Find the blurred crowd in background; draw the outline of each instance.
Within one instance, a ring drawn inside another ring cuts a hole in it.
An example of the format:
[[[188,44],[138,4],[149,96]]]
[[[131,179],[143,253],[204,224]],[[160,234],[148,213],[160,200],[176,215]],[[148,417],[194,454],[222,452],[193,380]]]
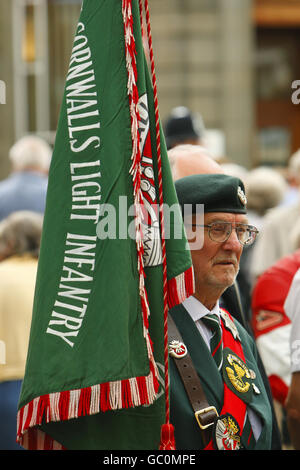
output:
[[[245,248],[242,256],[240,270],[237,280],[245,322],[256,340],[269,380],[285,447],[293,448],[286,423],[285,405],[292,377],[290,341],[291,322],[284,309],[284,302],[294,276],[300,265],[300,150],[292,155],[286,168],[274,168],[262,166],[249,170],[226,157],[216,158],[212,156],[206,142],[206,131],[203,118],[182,105],[172,109],[164,124],[164,132],[173,180],[189,175],[202,172],[202,166],[208,158],[215,162],[215,171],[237,176],[243,180],[246,190],[249,223],[258,228],[259,234],[254,244]],[[17,404],[24,372],[30,328],[35,282],[47,189],[48,173],[53,149],[46,141],[35,135],[28,135],[17,141],[10,150],[9,155],[12,170],[9,176],[0,182],[0,340],[5,346],[0,369],[0,449],[21,449],[15,442]]]

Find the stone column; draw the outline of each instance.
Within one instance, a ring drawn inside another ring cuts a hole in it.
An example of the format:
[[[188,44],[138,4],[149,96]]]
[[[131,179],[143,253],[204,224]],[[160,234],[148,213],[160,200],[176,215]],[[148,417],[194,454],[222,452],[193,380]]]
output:
[[[251,168],[254,128],[254,82],[253,78],[254,70],[254,47],[252,17],[252,0],[220,0],[220,28],[221,36],[220,47],[221,75],[218,80],[221,92],[221,105],[222,127],[225,133],[226,141],[226,154],[229,159],[246,167]]]
[[[10,170],[10,165],[7,155],[10,148],[14,141],[14,115],[13,92],[13,75],[12,52],[11,33],[12,21],[11,16],[12,0],[1,0],[0,5],[0,57],[1,61],[0,74],[0,79],[5,83],[5,102],[0,103],[0,176],[0,180],[4,179],[8,174]]]

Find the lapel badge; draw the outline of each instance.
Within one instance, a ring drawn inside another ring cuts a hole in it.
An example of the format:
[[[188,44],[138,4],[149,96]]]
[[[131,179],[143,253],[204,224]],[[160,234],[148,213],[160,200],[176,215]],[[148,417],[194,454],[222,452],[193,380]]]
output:
[[[241,202],[244,206],[247,204],[247,199],[245,194],[241,187],[239,185],[237,192],[239,198]]]
[[[220,310],[220,314],[223,320],[224,320],[224,324],[225,328],[229,330],[235,339],[237,339],[240,341],[241,341],[238,330],[234,322],[229,316],[227,312],[223,310]]]
[[[184,343],[181,342],[177,340],[174,340],[169,343],[168,350],[171,357],[178,358],[183,358],[187,353],[187,349]]]
[[[239,425],[233,416],[227,413],[219,417],[218,417],[215,423],[215,430],[214,434],[215,444],[218,450],[240,450],[242,447],[241,442],[240,429]]]
[[[258,387],[253,383],[252,384],[253,390],[255,394],[259,395],[261,393]]]

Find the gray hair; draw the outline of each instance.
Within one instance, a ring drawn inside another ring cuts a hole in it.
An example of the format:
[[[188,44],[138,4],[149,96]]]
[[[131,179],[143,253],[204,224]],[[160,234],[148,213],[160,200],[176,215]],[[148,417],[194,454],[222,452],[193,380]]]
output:
[[[247,208],[256,212],[260,215],[264,215],[267,210],[277,206],[282,201],[287,189],[287,184],[284,178],[277,170],[267,167],[262,166],[249,171],[249,172],[245,180],[245,186],[247,197]]]
[[[293,154],[291,156],[288,163],[288,171],[289,177],[295,178],[299,179],[300,173],[300,149]]]
[[[20,170],[24,170],[30,168],[35,168],[41,170],[39,171],[48,172],[52,155],[52,149],[50,145],[43,139],[37,136],[29,135],[23,137],[16,142],[11,148],[9,153],[9,157],[12,163],[14,168]]]
[[[18,211],[11,214],[0,222],[0,259],[3,259],[9,256],[28,254],[35,257],[38,257],[39,253],[43,221],[43,215],[30,211]]]

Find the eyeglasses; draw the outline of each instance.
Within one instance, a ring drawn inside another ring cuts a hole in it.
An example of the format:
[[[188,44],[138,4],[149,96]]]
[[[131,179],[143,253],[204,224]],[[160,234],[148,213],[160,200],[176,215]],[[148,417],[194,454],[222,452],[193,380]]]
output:
[[[211,240],[218,243],[222,243],[226,241],[230,236],[234,227],[239,241],[243,246],[249,246],[254,242],[256,237],[259,232],[254,226],[246,224],[233,224],[229,222],[214,222],[206,225],[194,224],[188,224],[192,226],[203,227],[208,228],[208,234]]]

